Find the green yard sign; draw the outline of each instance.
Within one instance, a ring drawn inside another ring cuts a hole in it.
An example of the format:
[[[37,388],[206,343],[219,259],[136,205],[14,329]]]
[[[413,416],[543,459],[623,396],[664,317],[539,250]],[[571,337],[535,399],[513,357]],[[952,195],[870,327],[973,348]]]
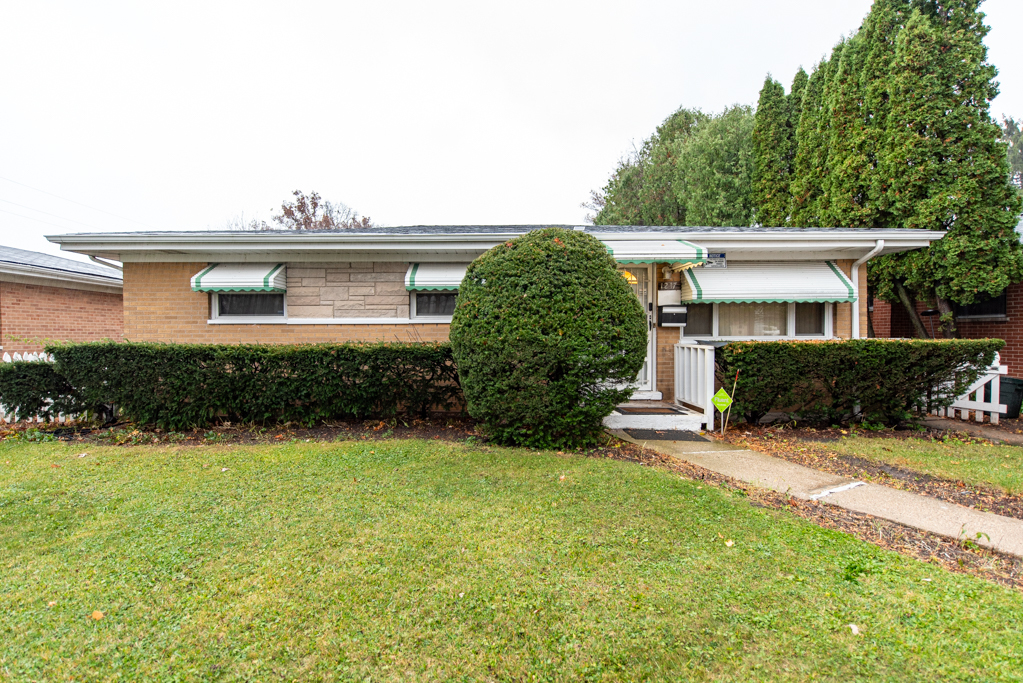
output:
[[[712,397],[712,403],[720,412],[724,413],[727,408],[732,404],[732,399],[723,387]]]

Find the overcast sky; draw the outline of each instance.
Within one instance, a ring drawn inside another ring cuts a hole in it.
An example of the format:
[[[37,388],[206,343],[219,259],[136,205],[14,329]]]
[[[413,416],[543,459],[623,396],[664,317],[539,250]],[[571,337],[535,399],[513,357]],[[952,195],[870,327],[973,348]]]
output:
[[[589,190],[602,187],[618,160],[680,105],[715,111],[733,103],[754,104],[766,72],[788,85],[800,64],[809,70],[844,35],[855,31],[870,8],[870,0],[788,0],[575,2],[520,0],[514,3],[448,2],[103,2],[2,1],[0,9],[0,244],[58,254],[43,236],[68,232],[219,229],[238,217],[267,219],[293,189],[316,190],[327,199],[343,201],[381,225],[452,224],[582,223]],[[1023,115],[1023,67],[1015,30],[1023,21],[1023,1],[987,0],[989,60],[1000,69],[1001,92],[992,113]]]

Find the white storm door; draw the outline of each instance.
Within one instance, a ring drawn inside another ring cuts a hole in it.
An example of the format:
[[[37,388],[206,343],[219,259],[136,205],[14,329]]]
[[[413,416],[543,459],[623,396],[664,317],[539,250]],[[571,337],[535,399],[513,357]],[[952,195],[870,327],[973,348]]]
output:
[[[651,305],[653,295],[650,268],[647,264],[632,264],[619,266],[619,271],[631,286],[639,301],[647,318],[647,325],[648,329],[646,358],[634,384],[637,391],[653,391],[654,386],[653,375],[653,355],[655,351],[655,340],[652,309]]]

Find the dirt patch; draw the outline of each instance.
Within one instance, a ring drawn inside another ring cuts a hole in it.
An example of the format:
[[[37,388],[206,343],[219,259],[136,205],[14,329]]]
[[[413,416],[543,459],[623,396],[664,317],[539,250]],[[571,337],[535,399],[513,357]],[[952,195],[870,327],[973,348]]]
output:
[[[754,506],[786,511],[808,520],[821,527],[840,530],[868,543],[941,566],[950,571],[978,576],[1023,591],[1023,558],[982,548],[967,541],[960,542],[903,525],[845,509],[819,501],[802,501],[778,492],[758,488],[718,474],[704,468],[631,444],[626,444],[620,448],[611,450],[608,457],[671,471],[691,479],[703,481],[726,488],[747,497]]]
[[[966,507],[1023,520],[1023,496],[1007,494],[998,489],[967,484],[962,481],[941,478],[894,465],[876,462],[850,455],[838,455],[828,449],[826,444],[836,441],[849,432],[841,430],[810,430],[788,429],[781,431],[764,428],[742,432],[730,432],[725,438],[729,443],[776,457],[814,469],[925,495]],[[914,438],[934,439],[946,435],[942,430],[916,431],[898,431],[886,430],[882,432],[856,431],[857,438],[905,438],[910,435]]]

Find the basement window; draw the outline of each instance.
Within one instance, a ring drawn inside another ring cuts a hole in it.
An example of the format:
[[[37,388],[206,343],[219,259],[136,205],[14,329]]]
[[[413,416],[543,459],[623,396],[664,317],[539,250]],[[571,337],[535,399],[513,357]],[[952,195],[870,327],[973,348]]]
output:
[[[988,299],[970,304],[955,306],[956,317],[960,319],[983,318],[1004,318],[1007,314],[1007,304],[1005,291],[998,296]]]

